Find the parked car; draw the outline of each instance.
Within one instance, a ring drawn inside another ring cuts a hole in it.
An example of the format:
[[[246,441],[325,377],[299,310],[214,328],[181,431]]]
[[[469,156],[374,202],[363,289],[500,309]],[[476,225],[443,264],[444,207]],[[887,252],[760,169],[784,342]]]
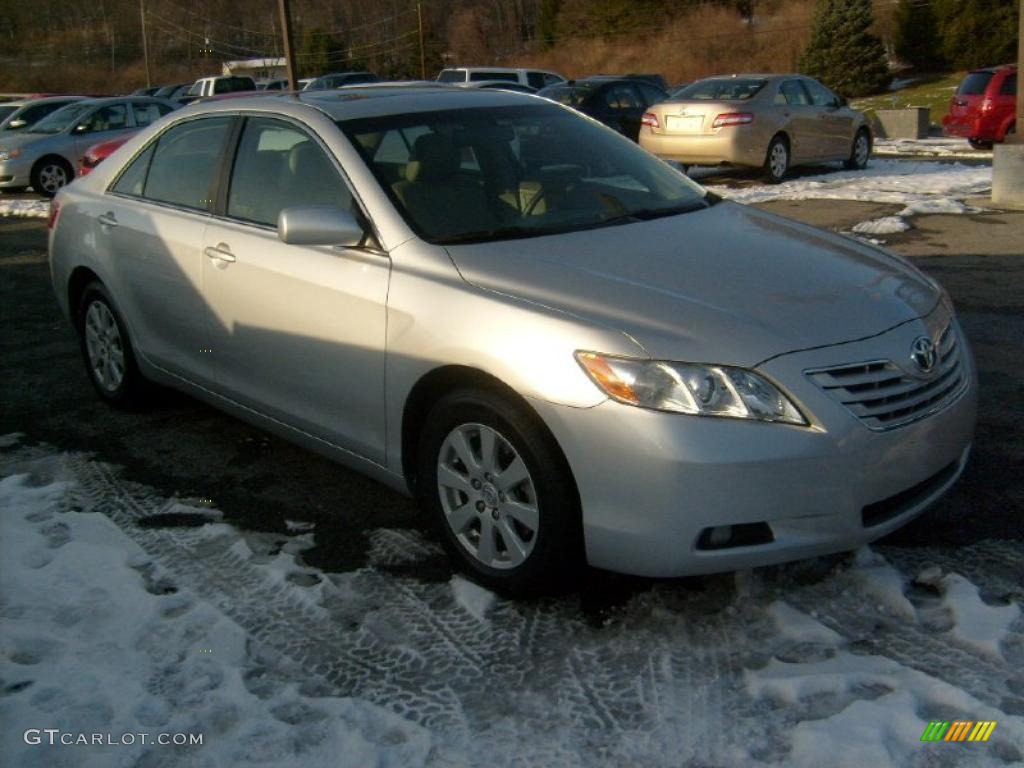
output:
[[[641,119],[649,108],[667,97],[667,93],[649,82],[611,76],[595,76],[546,87],[537,94],[573,108],[601,122],[635,141],[640,133]]]
[[[190,82],[188,83],[181,83],[165,85],[158,88],[152,95],[157,98],[165,98],[167,99],[174,98],[176,94],[182,94],[187,91],[194,84]]]
[[[93,144],[149,125],[176,108],[174,103],[149,97],[115,97],[103,99],[89,99],[78,101],[52,113],[34,126],[30,132],[20,132],[10,136],[0,135],[0,189],[15,189],[30,186],[38,193],[50,197],[75,178],[75,170],[82,155]]]
[[[553,84],[564,82],[565,78],[560,74],[543,70],[516,68],[490,67],[458,67],[444,69],[437,75],[437,81],[442,83],[457,84],[479,81],[490,81],[501,80],[515,82],[533,87],[538,90]]]
[[[950,103],[949,114],[943,118],[943,130],[946,135],[967,138],[973,147],[979,149],[992,147],[993,143],[1002,142],[1008,134],[1015,132],[1017,84],[1018,70],[1014,64],[970,71],[958,88]]]
[[[669,92],[669,87],[667,82],[663,75],[652,73],[646,74],[631,73],[623,75],[609,74],[594,75],[590,77],[622,79],[640,80],[651,84],[664,91]]]
[[[75,102],[82,100],[84,96],[54,96],[37,98],[8,102],[0,106],[0,135],[10,132],[30,130],[35,124],[53,112]]]
[[[160,88],[160,86],[151,86],[147,87],[142,87],[135,90],[129,95],[142,96],[153,96]]]
[[[800,75],[735,75],[698,80],[649,110],[644,116],[639,138],[640,145],[657,156],[684,164],[716,165],[725,164],[763,168],[768,182],[780,182],[794,165],[842,160],[848,168],[864,169],[870,157],[873,139],[865,114],[848,106],[846,100],[812,78]]]
[[[368,72],[344,72],[325,75],[315,78],[303,88],[308,91],[327,90],[353,85],[379,82],[380,78],[375,74]]]
[[[78,168],[78,177],[87,175],[101,162],[107,158],[130,138],[130,134],[126,134],[91,146],[85,152],[80,160]]]
[[[549,590],[584,557],[597,568],[660,577],[743,568],[856,548],[907,523],[952,486],[967,461],[976,414],[977,373],[947,293],[908,262],[871,245],[722,200],[607,128],[562,106],[520,94],[490,90],[361,87],[360,99],[337,100],[313,93],[200,103],[133,137],[117,154],[56,196],[49,221],[50,267],[57,300],[79,335],[89,377],[100,397],[115,407],[141,404],[147,380],[173,386],[416,496],[454,560],[491,588],[516,593]]]
[[[258,83],[259,90],[272,91],[290,90],[288,79],[274,79],[262,83]],[[308,82],[312,82],[311,78]]]
[[[536,93],[538,89],[516,82],[504,80],[490,80],[488,81],[475,81],[455,84],[455,86],[472,89],[495,89],[512,91],[531,94]]]
[[[186,97],[193,100],[226,93],[257,90],[255,82],[250,76],[218,76],[197,79],[187,92]]]

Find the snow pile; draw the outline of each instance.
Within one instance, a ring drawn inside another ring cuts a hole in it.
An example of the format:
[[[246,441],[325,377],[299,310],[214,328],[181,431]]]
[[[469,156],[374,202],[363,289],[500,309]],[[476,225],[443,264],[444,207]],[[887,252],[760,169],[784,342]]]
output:
[[[495,603],[496,595],[480,586],[459,576],[454,576],[451,581],[451,587],[457,603],[472,616],[480,621],[486,621],[486,615]]]
[[[50,205],[48,200],[36,199],[5,199],[0,196],[0,217],[8,216],[15,217],[26,217],[47,218],[49,214],[49,209]]]
[[[887,216],[859,223],[852,228],[852,231],[859,234],[876,235],[895,234],[910,230],[910,224],[900,216]]]
[[[876,139],[873,146],[873,150],[876,155],[890,155],[932,157],[951,158],[990,159],[994,156],[992,150],[977,150],[971,147],[967,140],[963,138],[947,137],[930,137],[922,139]]]

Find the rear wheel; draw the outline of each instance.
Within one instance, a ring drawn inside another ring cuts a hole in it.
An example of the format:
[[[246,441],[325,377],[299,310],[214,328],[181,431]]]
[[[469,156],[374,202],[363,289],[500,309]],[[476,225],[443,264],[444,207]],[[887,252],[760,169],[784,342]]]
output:
[[[845,162],[845,167],[850,170],[860,170],[866,168],[871,152],[871,141],[870,136],[867,130],[862,129],[857,132],[852,145],[850,157]]]
[[[429,414],[419,445],[417,486],[420,504],[431,517],[446,549],[453,560],[482,584],[508,594],[522,596],[559,591],[582,563],[582,541],[578,498],[565,461],[551,437],[530,412],[509,397],[489,391],[465,389],[451,393],[438,402]]]
[[[64,158],[49,156],[38,161],[32,169],[30,176],[31,185],[36,192],[46,197],[53,198],[58,191],[74,179],[74,171]]]
[[[764,167],[764,176],[766,181],[773,184],[781,182],[789,171],[790,151],[788,141],[784,135],[779,134],[772,139],[768,146]]]
[[[104,286],[98,282],[93,282],[85,289],[79,306],[78,325],[81,348],[91,382],[101,397],[112,406],[133,410],[143,404],[148,393],[149,385],[138,370],[127,331],[114,306]]]

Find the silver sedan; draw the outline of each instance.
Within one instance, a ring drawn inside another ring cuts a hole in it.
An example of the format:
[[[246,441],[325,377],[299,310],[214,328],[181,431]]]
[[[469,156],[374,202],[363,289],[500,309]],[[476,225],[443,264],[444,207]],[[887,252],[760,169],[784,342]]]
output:
[[[57,299],[79,334],[88,372],[99,395],[114,406],[139,407],[151,382],[173,386],[416,496],[454,560],[485,584],[514,594],[553,589],[581,564],[645,576],[674,576],[750,567],[854,548],[894,530],[923,511],[956,481],[967,459],[975,422],[977,379],[970,351],[945,291],[904,260],[877,248],[717,198],[615,132],[545,99],[498,91],[365,87],[355,99],[345,92],[244,98],[191,106],[128,141],[94,172],[58,194],[51,216],[50,259]]]

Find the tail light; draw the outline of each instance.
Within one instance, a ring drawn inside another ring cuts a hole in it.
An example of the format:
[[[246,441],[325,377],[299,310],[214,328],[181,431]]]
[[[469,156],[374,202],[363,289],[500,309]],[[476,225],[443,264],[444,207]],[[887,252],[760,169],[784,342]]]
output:
[[[994,108],[994,103],[990,98],[986,98],[981,102],[980,109],[981,113],[986,113],[992,111]]]
[[[642,115],[641,124],[652,128],[656,128],[660,127],[660,123],[656,114],[652,112],[647,112]]]
[[[52,231],[55,227],[59,216],[60,208],[60,203],[55,199],[51,200],[47,222],[47,229]]]
[[[740,112],[734,113],[723,113],[718,115],[713,122],[713,128],[717,128],[721,127],[748,124],[753,122],[754,116],[752,113]]]

